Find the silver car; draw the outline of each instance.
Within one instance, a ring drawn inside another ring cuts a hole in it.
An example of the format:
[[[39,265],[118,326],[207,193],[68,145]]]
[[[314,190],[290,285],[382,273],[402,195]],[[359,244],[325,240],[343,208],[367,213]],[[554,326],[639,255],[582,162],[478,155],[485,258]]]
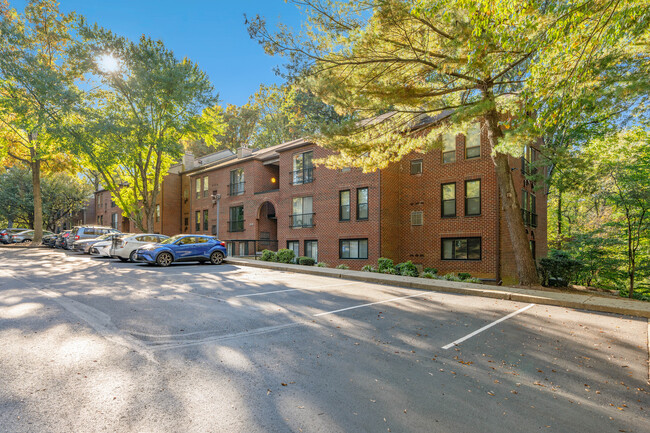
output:
[[[7,228],[0,230],[0,243],[2,243],[6,244],[10,243],[9,239],[10,235],[18,233],[23,231],[30,230],[27,228],[13,227],[11,228]]]
[[[9,243],[27,243],[33,241],[34,234],[34,230],[26,230],[21,232],[10,235],[9,239]],[[51,235],[54,233],[47,231],[43,230],[43,236]]]
[[[99,242],[110,240],[113,235],[112,233],[108,233],[95,238],[73,241],[71,249],[77,252],[81,252],[85,254],[90,254],[90,250],[93,245]]]
[[[67,237],[66,242],[62,245],[66,249],[71,249],[74,242],[81,240],[88,239],[93,239],[105,234],[111,234],[120,233],[120,231],[116,229],[110,227],[98,226],[77,226],[72,229],[71,235]]]

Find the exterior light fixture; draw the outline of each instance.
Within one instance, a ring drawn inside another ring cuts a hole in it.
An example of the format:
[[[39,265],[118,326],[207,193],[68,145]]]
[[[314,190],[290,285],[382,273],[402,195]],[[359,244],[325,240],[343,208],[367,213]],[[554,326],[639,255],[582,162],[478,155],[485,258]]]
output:
[[[276,182],[276,178],[274,177],[271,178],[271,183],[275,184]]]

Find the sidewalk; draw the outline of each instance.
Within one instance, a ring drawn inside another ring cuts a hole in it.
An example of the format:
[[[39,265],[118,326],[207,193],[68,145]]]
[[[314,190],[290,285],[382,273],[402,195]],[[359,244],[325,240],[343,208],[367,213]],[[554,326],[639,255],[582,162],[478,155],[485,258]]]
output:
[[[224,261],[230,264],[263,268],[353,280],[394,286],[478,296],[524,302],[580,309],[650,318],[650,302],[620,298],[615,298],[589,294],[582,294],[547,291],[501,286],[495,286],[400,276],[376,273],[297,265],[238,258],[228,258]]]

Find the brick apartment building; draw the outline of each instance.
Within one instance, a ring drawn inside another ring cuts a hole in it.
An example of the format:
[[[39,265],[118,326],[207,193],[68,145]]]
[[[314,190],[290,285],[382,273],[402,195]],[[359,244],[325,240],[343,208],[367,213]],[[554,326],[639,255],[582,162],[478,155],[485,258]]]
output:
[[[365,174],[355,168],[336,170],[314,165],[313,160],[329,156],[331,151],[301,139],[258,150],[242,147],[237,152],[223,151],[196,160],[189,154],[164,179],[156,216],[155,231],[166,234],[194,233],[215,235],[227,242],[230,255],[252,255],[264,249],[291,248],[300,256],[311,256],[332,266],[343,263],[354,269],[376,262],[379,257],[390,257],[397,263],[409,260],[422,267],[433,267],[441,272],[469,272],[474,276],[490,280],[514,281],[516,273],[515,262],[496,183],[496,174],[485,132],[477,122],[466,134],[443,137],[443,149],[424,154],[413,153],[381,170]],[[523,176],[537,152],[531,145],[521,160],[512,157],[510,162],[531,247],[537,258],[546,255],[546,194]],[[112,225],[124,231],[135,231],[132,224],[111,201],[109,191],[98,191],[96,196],[97,224]]]

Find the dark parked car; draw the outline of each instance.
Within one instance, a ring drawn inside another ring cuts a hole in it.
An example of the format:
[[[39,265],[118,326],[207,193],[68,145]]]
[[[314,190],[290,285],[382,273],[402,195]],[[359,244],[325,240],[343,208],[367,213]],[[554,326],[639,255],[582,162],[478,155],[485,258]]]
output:
[[[66,238],[66,243],[63,247],[67,249],[71,249],[74,242],[81,240],[88,239],[93,239],[105,234],[114,233],[120,233],[120,231],[116,229],[110,227],[98,226],[91,225],[89,226],[77,226],[72,229],[70,236]]]
[[[48,235],[44,235],[42,240],[42,244],[46,246],[53,247],[56,241],[58,234],[52,234]]]
[[[12,234],[21,232],[30,229],[26,228],[13,227],[11,228],[7,228],[0,230],[0,243],[6,244],[10,243],[9,240],[9,236]]]
[[[177,235],[155,244],[150,244],[136,250],[135,260],[144,262],[161,266],[169,266],[172,262],[191,261],[205,262],[209,261],[213,264],[221,264],[227,255],[226,246],[225,242],[220,241],[214,237],[202,235]]]
[[[65,243],[65,239],[70,235],[71,231],[72,230],[65,230],[57,235],[54,245],[57,248],[64,248]]]

